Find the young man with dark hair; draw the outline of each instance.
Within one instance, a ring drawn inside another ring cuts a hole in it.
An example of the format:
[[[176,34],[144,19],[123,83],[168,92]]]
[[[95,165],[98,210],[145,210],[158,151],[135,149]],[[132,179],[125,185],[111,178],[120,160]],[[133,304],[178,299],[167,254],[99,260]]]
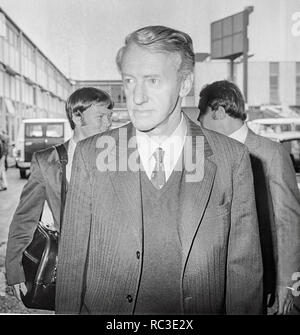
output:
[[[289,154],[281,145],[261,136],[257,135],[248,128],[245,122],[247,116],[243,96],[239,88],[232,82],[221,80],[208,85],[201,90],[199,103],[198,107],[200,111],[199,120],[205,128],[218,132],[234,139],[246,145],[249,149],[253,173],[262,252],[264,272],[264,302],[265,312],[267,312],[267,306],[272,307],[276,296],[276,303],[268,313],[287,314],[292,307],[293,300],[293,274],[300,271],[300,198],[296,180],[295,171]]]
[[[24,272],[22,266],[22,256],[24,251],[31,241],[35,230],[38,224],[46,200],[52,213],[55,228],[59,230],[61,199],[60,193],[61,189],[61,168],[57,152],[54,147],[39,151],[34,153],[32,158],[31,167],[31,173],[29,179],[22,192],[19,203],[10,226],[7,247],[5,264],[6,270],[7,284],[13,286],[14,293],[20,300],[20,288],[24,294],[26,291]],[[73,156],[77,143],[85,138],[101,132],[107,131],[111,127],[113,102],[108,93],[93,87],[83,87],[73,92],[68,99],[66,103],[66,113],[70,123],[71,127],[74,131],[72,137],[64,144],[68,154],[68,163],[66,167],[66,178],[69,183],[71,174]]]

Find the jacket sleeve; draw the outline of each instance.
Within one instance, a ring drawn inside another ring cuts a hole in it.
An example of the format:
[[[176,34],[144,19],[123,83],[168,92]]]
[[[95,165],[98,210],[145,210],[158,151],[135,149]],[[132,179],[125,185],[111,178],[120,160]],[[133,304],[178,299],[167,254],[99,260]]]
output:
[[[21,193],[20,200],[10,225],[7,246],[5,263],[6,271],[6,276],[8,285],[13,285],[18,283],[25,282],[25,278],[22,266],[22,256],[24,251],[31,241],[35,230],[38,224],[46,198],[46,194],[44,181],[39,163],[35,152],[32,157],[31,168],[31,173],[29,178]]]
[[[233,193],[231,213],[231,225],[228,245],[227,268],[226,291],[226,314],[262,314],[262,263],[260,243],[253,182],[253,178],[249,154],[246,148],[241,160],[237,169],[233,176]]]
[[[278,274],[277,281],[277,285],[292,286],[292,274],[300,271],[300,198],[299,191],[297,187],[296,175],[289,153],[280,145],[273,155],[272,162],[268,172],[269,176],[269,181],[271,196],[273,204],[276,240],[275,244],[277,251],[277,270]]]
[[[64,314],[68,313],[77,314],[80,312],[84,285],[85,265],[87,256],[91,218],[91,185],[87,162],[82,155],[83,150],[79,141],[75,151],[72,164],[72,173],[67,195],[64,217],[59,246],[57,272],[55,310],[57,314]]]

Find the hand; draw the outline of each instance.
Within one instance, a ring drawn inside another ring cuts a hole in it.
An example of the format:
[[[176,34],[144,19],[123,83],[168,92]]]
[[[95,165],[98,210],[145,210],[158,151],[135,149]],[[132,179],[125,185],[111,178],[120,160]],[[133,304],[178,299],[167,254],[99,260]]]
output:
[[[289,313],[292,308],[293,304],[294,296],[293,298],[292,291],[288,288],[283,286],[279,286],[277,289],[277,296],[276,298],[278,303],[277,312],[274,314],[281,315]]]
[[[12,286],[13,292],[16,298],[21,301],[20,291],[24,294],[22,295],[26,295],[27,291],[27,290],[26,286],[24,282],[23,282],[19,284],[16,284]]]

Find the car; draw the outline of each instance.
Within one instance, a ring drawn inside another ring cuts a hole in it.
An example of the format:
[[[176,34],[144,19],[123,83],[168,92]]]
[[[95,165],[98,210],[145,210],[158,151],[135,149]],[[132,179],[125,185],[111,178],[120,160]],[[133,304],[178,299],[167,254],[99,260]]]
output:
[[[271,118],[255,119],[247,122],[248,127],[257,134],[262,135],[262,136],[276,134],[286,132],[300,131],[300,117],[298,118]]]
[[[16,167],[19,169],[21,178],[27,178],[27,172],[30,168],[32,156],[34,152],[45,149],[51,146],[62,143],[69,139],[72,135],[72,131],[68,120],[63,118],[52,119],[44,118],[38,118],[36,119],[26,119],[22,120],[19,129],[16,145]]]
[[[300,131],[292,131],[288,132],[285,132],[276,134],[276,133],[271,134],[271,133],[264,134],[263,136],[268,138],[276,142],[281,143],[290,154],[295,170],[296,174],[297,182],[299,190],[300,190]]]

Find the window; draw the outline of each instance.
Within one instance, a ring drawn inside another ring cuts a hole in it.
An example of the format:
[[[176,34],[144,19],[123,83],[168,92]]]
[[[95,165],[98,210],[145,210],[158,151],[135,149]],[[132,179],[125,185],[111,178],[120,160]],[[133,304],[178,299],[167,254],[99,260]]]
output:
[[[269,79],[270,91],[270,103],[273,104],[279,104],[279,63],[277,62],[270,62],[270,75]]]
[[[38,124],[25,124],[25,137],[43,137],[43,132],[42,125]]]
[[[7,33],[8,31],[7,35],[8,43],[15,48],[19,47],[18,46],[18,35],[17,31],[13,28],[14,27],[8,26]]]
[[[63,124],[48,124],[46,130],[46,137],[50,137],[59,138],[64,136],[64,133]]]
[[[10,97],[12,100],[16,100],[16,79],[15,77],[11,77],[10,80]]]
[[[10,98],[10,75],[6,73],[4,73],[4,96]]]
[[[17,78],[16,81],[16,101],[20,101],[20,87],[21,83],[19,78]]]
[[[269,133],[276,133],[287,132],[292,130],[291,128],[291,124],[266,124],[264,125],[263,126],[263,131]]]
[[[33,97],[33,105],[37,105],[37,88],[36,87],[32,87]]]

